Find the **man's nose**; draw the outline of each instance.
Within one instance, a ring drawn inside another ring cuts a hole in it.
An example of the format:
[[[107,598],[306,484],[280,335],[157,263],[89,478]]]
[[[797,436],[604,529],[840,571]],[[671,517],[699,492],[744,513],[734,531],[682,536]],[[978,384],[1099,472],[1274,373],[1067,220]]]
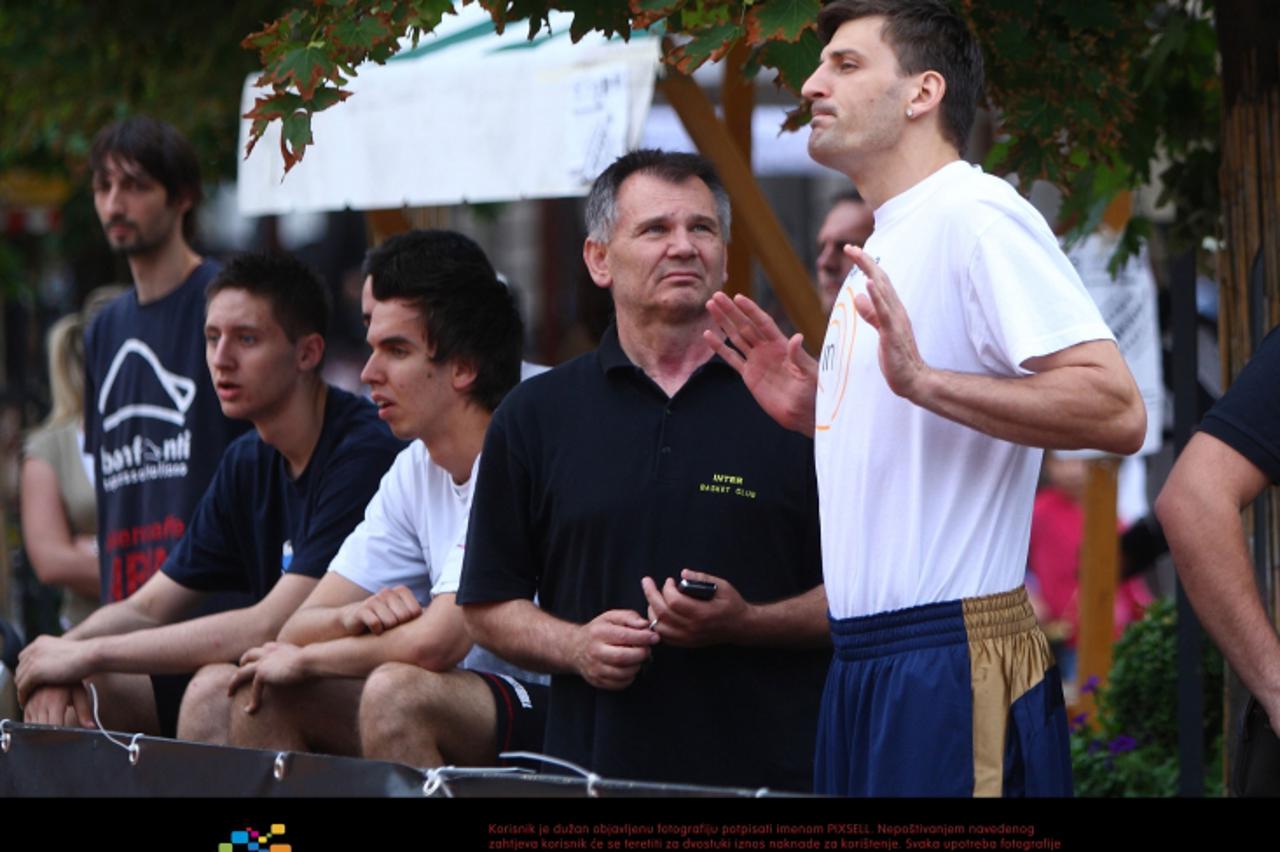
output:
[[[377,362],[378,358],[378,354],[374,351],[370,356],[363,367],[360,374],[360,379],[364,384],[372,386],[376,384],[377,380],[380,375],[380,370]]]

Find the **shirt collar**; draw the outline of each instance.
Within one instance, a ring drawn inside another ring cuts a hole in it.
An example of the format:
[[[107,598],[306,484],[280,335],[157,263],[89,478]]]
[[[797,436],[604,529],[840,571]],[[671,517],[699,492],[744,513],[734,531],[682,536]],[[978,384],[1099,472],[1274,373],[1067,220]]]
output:
[[[602,371],[606,374],[618,369],[629,368],[638,372],[644,372],[631,361],[621,346],[618,334],[616,322],[611,322],[603,334],[597,352],[599,361]],[[704,370],[715,365],[722,366],[728,369],[732,369],[719,355],[713,353],[712,358],[693,372],[694,377]]]

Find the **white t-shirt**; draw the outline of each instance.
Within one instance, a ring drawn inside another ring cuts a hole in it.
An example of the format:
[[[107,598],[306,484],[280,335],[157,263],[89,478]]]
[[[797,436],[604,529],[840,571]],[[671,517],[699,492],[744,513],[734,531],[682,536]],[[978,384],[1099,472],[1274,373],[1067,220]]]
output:
[[[476,458],[466,484],[456,484],[450,474],[432,460],[423,443],[417,439],[397,455],[366,510],[364,519],[341,545],[329,568],[372,594],[389,587],[405,585],[425,609],[434,596],[456,593],[459,585],[473,491],[480,458]],[[545,683],[547,677],[517,668],[479,645],[475,645],[460,664],[460,668],[508,674],[528,682]]]
[[[455,593],[458,588],[478,456],[467,483],[458,485],[449,473],[434,462],[421,441],[416,440],[400,452],[384,476],[378,490],[367,507],[363,520],[341,545],[329,568],[372,594],[390,586],[405,585],[425,608],[434,595]]]
[[[1012,590],[1024,580],[1032,504],[1043,451],[1002,441],[933,414],[895,395],[885,381],[878,362],[878,332],[857,315],[852,297],[865,289],[865,277],[856,266],[838,294],[820,356],[815,441],[826,590],[833,617],[845,618]],[[864,249],[886,272],[910,317],[921,356],[933,368],[1006,377],[1028,375],[1024,361],[1091,340],[1114,338],[1041,215],[1006,183],[958,160],[875,209],[875,229]]]

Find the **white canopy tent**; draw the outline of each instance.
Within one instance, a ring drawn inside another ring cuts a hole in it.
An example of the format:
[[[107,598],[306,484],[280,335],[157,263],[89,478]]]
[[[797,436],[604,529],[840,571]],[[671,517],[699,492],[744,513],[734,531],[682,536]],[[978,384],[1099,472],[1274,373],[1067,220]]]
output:
[[[671,106],[651,106],[660,59],[660,38],[645,31],[634,32],[629,42],[590,33],[575,45],[569,37],[570,13],[552,12],[550,29],[529,42],[526,22],[514,22],[499,36],[486,12],[473,4],[448,17],[413,50],[407,46],[383,66],[366,62],[348,85],[353,97],[313,118],[314,144],[286,177],[279,149],[280,125],[274,122],[238,171],[238,205],[243,216],[352,209],[367,210],[584,195],[594,176],[620,154],[641,146],[693,151],[695,147]],[[753,117],[752,164],[756,175],[835,175],[806,156],[807,133],[779,133],[786,111],[780,106],[760,106]],[[240,113],[248,112],[264,90],[254,86],[255,74],[244,85]],[[696,78],[714,86],[723,72],[717,63],[701,67]],[[240,144],[246,146],[250,122],[242,121]]]
[[[627,42],[590,33],[575,45],[569,38],[570,14],[552,13],[550,33],[544,29],[531,43],[525,22],[514,23],[498,36],[486,11],[470,5],[449,16],[414,49],[407,48],[382,66],[366,62],[348,85],[353,97],[313,118],[314,143],[286,178],[279,149],[280,125],[275,121],[238,171],[238,202],[243,215],[350,209],[364,210],[583,195],[594,176],[616,157],[637,146],[651,102],[660,49],[659,39],[639,31]],[[263,91],[253,85],[254,76],[244,85],[241,113],[247,112]],[[241,148],[247,143],[250,121],[241,124]]]

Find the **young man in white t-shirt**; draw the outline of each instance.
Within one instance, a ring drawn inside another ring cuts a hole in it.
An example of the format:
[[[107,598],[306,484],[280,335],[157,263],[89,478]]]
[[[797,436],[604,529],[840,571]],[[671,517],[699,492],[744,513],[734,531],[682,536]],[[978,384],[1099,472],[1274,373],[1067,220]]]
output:
[[[804,353],[799,334],[788,341],[752,302],[716,295],[709,306],[738,352],[711,334],[707,339],[741,372],[763,407],[784,425],[815,436],[825,576],[836,652],[824,696],[815,770],[817,792],[852,795],[1070,795],[1071,780],[1061,682],[1023,590],[1031,508],[1042,448],[1095,448],[1129,454],[1141,445],[1146,418],[1136,386],[1107,328],[1041,216],[1006,184],[961,160],[982,85],[982,56],[970,31],[942,0],[840,0],[823,8],[818,27],[827,47],[803,91],[814,112],[809,150],[817,161],[848,174],[874,210],[875,230],[863,249],[848,250],[855,266],[837,297],[818,361]]]
[[[373,351],[362,373],[382,418],[399,438],[414,439],[388,470],[362,521],[341,547],[315,591],[283,627],[276,642],[246,652],[229,688],[236,693],[230,726],[233,745],[368,756],[425,766],[493,764],[502,749],[540,747],[545,710],[544,687],[472,643],[453,598],[459,582],[475,469],[492,411],[521,375],[522,325],[512,298],[477,245],[460,234],[444,231],[416,231],[392,238],[371,253],[367,265],[372,295],[368,335]],[[362,748],[360,717],[369,717],[369,733]],[[380,732],[394,725],[390,742]]]

